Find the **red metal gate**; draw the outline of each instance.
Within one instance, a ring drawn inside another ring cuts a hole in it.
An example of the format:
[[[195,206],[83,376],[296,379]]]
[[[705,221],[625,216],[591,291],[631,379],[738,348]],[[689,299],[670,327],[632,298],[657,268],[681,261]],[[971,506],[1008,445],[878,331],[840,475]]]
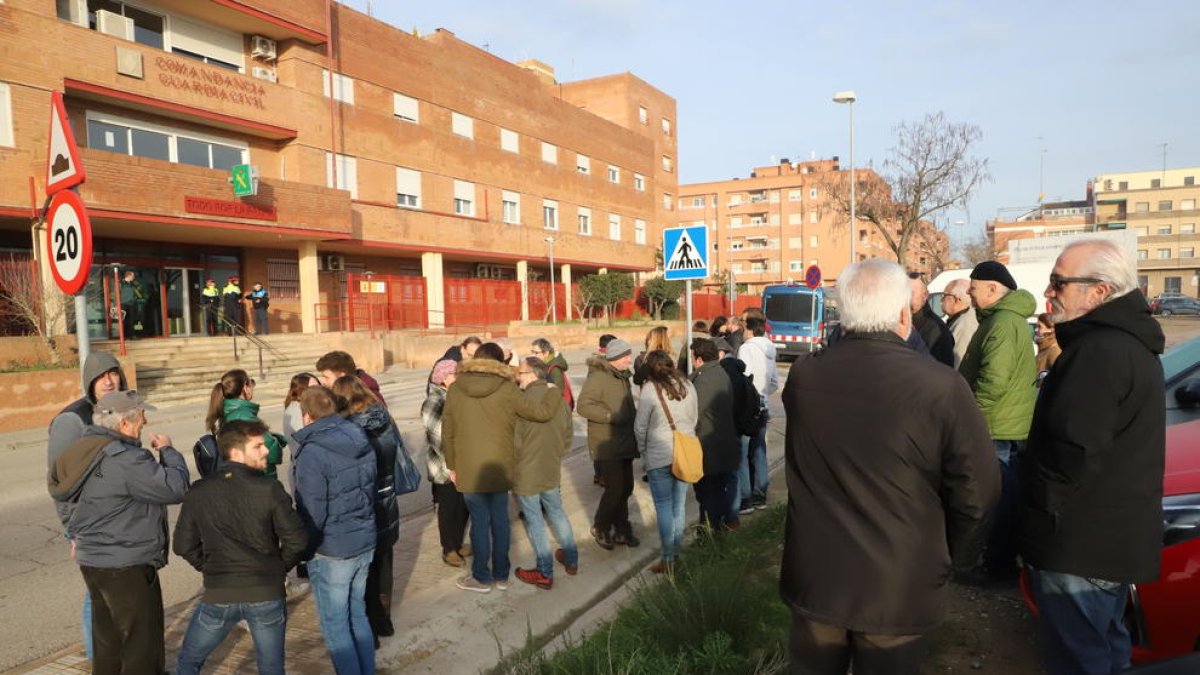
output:
[[[502,281],[478,279],[445,279],[445,326],[486,326],[490,324],[506,324],[510,321],[521,319],[521,283],[516,281]]]

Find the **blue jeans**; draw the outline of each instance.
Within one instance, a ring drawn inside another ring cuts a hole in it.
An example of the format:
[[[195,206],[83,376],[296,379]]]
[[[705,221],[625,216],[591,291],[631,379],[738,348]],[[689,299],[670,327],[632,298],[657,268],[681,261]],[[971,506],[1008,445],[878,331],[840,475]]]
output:
[[[90,592],[85,592],[81,621],[82,625],[83,641],[86,656],[89,661],[94,661],[94,652],[92,634],[92,605]]]
[[[686,500],[688,484],[675,478],[670,465],[647,471],[650,489],[655,509],[662,550],[661,557],[664,561],[673,561],[681,545],[686,525]]]
[[[258,673],[262,675],[281,675],[285,672],[284,661],[284,639],[286,627],[286,608],[284,598],[276,600],[252,603],[217,604],[200,603],[195,609],[183,640],[174,672],[178,675],[189,675],[198,674],[211,652],[217,648],[236,624],[243,619],[247,622],[253,641]]]
[[[375,667],[374,654],[374,637],[366,614],[364,598],[369,567],[373,557],[373,548],[355,557],[343,559],[316,555],[307,565],[310,583],[315,597],[319,624],[337,675],[373,675]]]
[[[517,500],[524,516],[527,533],[536,556],[538,570],[547,578],[553,578],[553,555],[547,530],[547,523],[564,552],[566,565],[573,566],[578,565],[578,553],[571,525],[563,507],[560,488],[556,487],[538,494],[532,495],[517,495]]]
[[[1108,675],[1129,668],[1131,656],[1131,639],[1122,621],[1129,590],[1129,585],[1061,573],[1041,571],[1029,568],[1029,581],[1039,609],[1039,634],[1043,655],[1043,664],[1051,675]]]
[[[508,579],[510,571],[509,551],[511,534],[510,523],[508,515],[508,492],[494,492],[490,493],[463,493],[470,518],[470,538],[473,550],[472,567],[472,574],[476,581],[487,584]]]
[[[995,512],[984,555],[984,565],[989,575],[1002,579],[1014,579],[1018,572],[1016,542],[1020,501],[1019,458],[1026,441],[992,440],[999,463],[1002,485],[1001,497]]]

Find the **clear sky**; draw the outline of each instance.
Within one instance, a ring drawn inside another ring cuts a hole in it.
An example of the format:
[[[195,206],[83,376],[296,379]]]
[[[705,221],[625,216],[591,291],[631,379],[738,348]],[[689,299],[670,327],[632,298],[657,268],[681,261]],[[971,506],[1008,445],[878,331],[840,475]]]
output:
[[[1168,167],[1200,166],[1197,114],[1200,110],[1200,0],[1008,0],[868,0],[853,2],[670,0],[442,0],[435,2],[371,0],[370,11],[380,20],[425,33],[440,27],[511,62],[533,57],[555,66],[560,82],[630,71],[677,99],[680,182],[688,183],[748,176],[750,169],[784,157],[796,160],[837,155],[848,163],[848,109],[830,101],[836,90],[855,89],[856,164],[881,164],[894,142],[893,126],[941,110],[952,121],[975,123],[984,133],[976,153],[990,160],[993,177],[964,212],[946,213],[938,219],[957,238],[956,220],[966,220],[968,237],[1004,208],[1036,205],[1039,188],[1039,161],[1044,159],[1044,191],[1048,200],[1084,198],[1086,180],[1096,174],[1161,168],[1165,142]],[[368,0],[344,0],[344,4],[366,12]]]

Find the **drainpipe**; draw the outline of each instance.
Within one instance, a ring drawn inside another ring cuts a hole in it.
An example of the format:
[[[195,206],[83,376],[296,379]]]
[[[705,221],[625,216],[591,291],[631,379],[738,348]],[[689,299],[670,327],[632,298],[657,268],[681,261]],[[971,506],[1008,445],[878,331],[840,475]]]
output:
[[[336,189],[338,181],[337,152],[335,125],[335,104],[333,48],[333,0],[326,0],[326,23],[327,41],[326,46],[327,68],[327,79],[329,92],[328,101],[330,130],[331,174],[332,187]]]

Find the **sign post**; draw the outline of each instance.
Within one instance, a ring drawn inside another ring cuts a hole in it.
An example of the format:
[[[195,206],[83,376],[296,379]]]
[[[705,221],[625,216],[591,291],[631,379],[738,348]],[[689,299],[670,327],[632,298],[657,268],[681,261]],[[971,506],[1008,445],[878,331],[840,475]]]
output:
[[[51,95],[51,108],[46,177],[46,192],[51,201],[42,221],[47,224],[47,253],[52,275],[63,293],[74,296],[75,323],[83,394],[87,395],[87,384],[83,375],[83,367],[90,353],[86,296],[83,290],[86,286],[93,257],[91,223],[85,206],[79,195],[70,190],[86,181],[86,174],[66,111],[62,92],[54,91]]]
[[[810,289],[815,290],[821,285],[822,279],[822,274],[820,268],[815,264],[809,266],[805,272],[805,284]],[[814,293],[810,305],[810,324],[816,322],[816,307],[817,295]]]
[[[689,356],[692,339],[692,280],[708,278],[708,258],[707,227],[702,225],[663,229],[664,277],[667,281],[686,280],[686,329],[685,338]]]

